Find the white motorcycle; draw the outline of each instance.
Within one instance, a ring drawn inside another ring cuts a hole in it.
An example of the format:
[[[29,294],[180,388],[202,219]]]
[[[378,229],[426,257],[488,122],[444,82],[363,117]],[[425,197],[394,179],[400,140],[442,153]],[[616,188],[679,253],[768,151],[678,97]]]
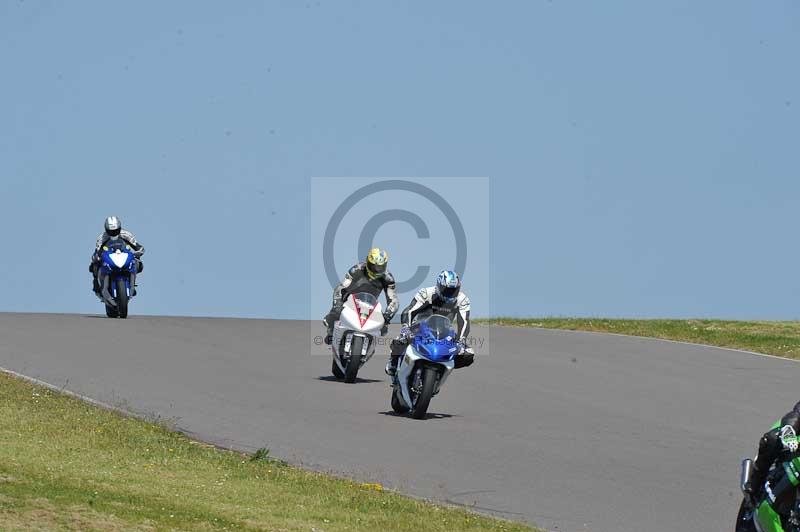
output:
[[[342,379],[347,383],[355,382],[359,369],[374,355],[376,339],[384,325],[384,319],[379,301],[371,293],[361,292],[349,296],[345,302],[339,319],[335,324],[333,332],[332,349],[333,360],[332,365],[332,372],[335,377]]]
[[[391,397],[391,406],[396,413],[410,413],[414,419],[423,419],[426,415],[431,398],[438,393],[455,366],[455,358],[464,347],[457,341],[457,334],[450,319],[441,315],[433,315],[412,325],[409,330],[402,332],[412,338],[398,364]]]

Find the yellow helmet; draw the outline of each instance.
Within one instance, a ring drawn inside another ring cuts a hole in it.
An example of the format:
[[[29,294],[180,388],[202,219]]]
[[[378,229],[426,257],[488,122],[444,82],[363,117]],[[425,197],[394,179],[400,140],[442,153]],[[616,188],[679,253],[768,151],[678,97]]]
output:
[[[366,268],[367,274],[370,279],[376,279],[382,277],[385,273],[388,261],[388,253],[384,250],[377,248],[372,248],[368,253],[366,260]]]

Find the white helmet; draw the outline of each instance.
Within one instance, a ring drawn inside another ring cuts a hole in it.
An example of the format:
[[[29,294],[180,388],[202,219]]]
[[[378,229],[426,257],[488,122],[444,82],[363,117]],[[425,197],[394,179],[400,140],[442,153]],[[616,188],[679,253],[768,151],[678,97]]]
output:
[[[106,218],[104,225],[105,231],[109,236],[116,237],[120,235],[122,228],[121,222],[118,217],[114,216],[110,216]]]

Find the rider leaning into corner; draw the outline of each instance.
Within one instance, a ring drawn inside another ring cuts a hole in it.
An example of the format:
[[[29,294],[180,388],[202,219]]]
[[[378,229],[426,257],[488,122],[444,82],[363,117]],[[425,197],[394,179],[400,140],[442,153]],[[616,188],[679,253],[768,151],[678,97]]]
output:
[[[457,341],[464,347],[455,358],[455,368],[470,366],[474,361],[474,353],[471,348],[464,346],[470,329],[470,301],[466,294],[461,290],[461,282],[457,272],[445,270],[438,274],[435,285],[431,287],[423,288],[417,293],[411,303],[402,311],[401,321],[404,326],[404,332],[392,341],[389,360],[385,369],[386,373],[391,376],[395,375],[399,359],[408,345],[410,340],[407,329],[415,322],[434,314],[446,316],[455,324],[457,333]]]
[[[100,234],[96,240],[95,250],[92,256],[89,270],[93,275],[93,291],[102,302],[101,288],[98,281],[98,274],[101,257],[101,248],[110,241],[121,239],[127,243],[134,251],[134,254],[138,260],[138,273],[143,272],[143,264],[140,258],[144,253],[144,246],[136,240],[135,236],[129,231],[122,229],[122,225],[120,219],[115,216],[110,216],[105,219],[104,228],[104,232]]]
[[[333,328],[342,311],[344,302],[349,295],[363,292],[367,292],[377,298],[381,292],[385,292],[387,303],[386,309],[383,314],[384,324],[380,334],[385,335],[388,331],[388,325],[399,307],[399,303],[396,291],[396,284],[393,276],[387,269],[388,253],[378,248],[371,248],[365,260],[351,267],[340,284],[333,290],[333,301],[331,310],[322,320],[326,328],[325,343],[330,345],[332,341]]]
[[[785,452],[794,452],[798,451],[796,439],[782,437],[787,434],[800,434],[800,402],[798,402],[774,427],[763,435],[759,442],[758,452],[754,460],[753,470],[749,481],[744,490],[753,498],[758,497],[764,485],[771,466]]]

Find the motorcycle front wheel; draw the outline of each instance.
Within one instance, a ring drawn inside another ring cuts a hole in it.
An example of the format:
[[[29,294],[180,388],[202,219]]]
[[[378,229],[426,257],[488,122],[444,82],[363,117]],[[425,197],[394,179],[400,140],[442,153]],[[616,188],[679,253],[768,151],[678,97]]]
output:
[[[438,372],[436,368],[429,366],[425,366],[422,371],[422,388],[415,401],[411,413],[412,418],[417,419],[422,419],[426,416],[430,401],[433,395],[436,382],[438,376]]]
[[[358,371],[360,367],[361,354],[364,338],[360,336],[353,336],[351,344],[350,357],[346,368],[344,381],[347,383],[354,383],[357,377]]]
[[[119,277],[116,281],[116,298],[118,317],[121,318],[127,318],[128,314],[128,295],[124,279]]]

